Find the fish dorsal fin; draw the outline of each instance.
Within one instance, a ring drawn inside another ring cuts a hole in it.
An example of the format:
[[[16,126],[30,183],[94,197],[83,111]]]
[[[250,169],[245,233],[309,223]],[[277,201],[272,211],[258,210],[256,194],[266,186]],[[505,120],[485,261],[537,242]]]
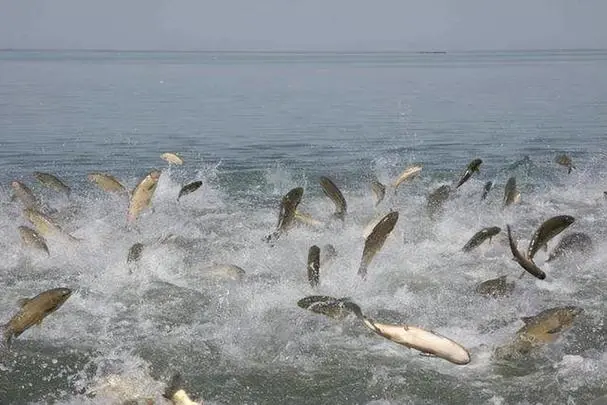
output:
[[[30,298],[22,298],[17,301],[18,306],[21,307],[25,306],[30,300]]]
[[[520,318],[526,325],[532,322],[533,321],[533,317],[522,317]]]

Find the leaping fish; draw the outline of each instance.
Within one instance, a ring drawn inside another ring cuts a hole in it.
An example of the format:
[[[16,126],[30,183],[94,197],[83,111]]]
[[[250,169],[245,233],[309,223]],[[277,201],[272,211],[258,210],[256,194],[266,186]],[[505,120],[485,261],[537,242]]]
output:
[[[468,165],[465,171],[460,178],[455,188],[457,189],[458,188],[462,185],[471,177],[474,172],[480,172],[479,168],[483,161],[482,160],[477,158],[477,159],[472,160]]]
[[[65,183],[55,176],[49,173],[39,172],[35,171],[33,174],[36,179],[43,185],[59,192],[65,193],[69,197],[71,191],[70,187],[65,184]]]
[[[509,241],[510,248],[514,258],[521,267],[531,274],[537,278],[542,280],[546,278],[545,272],[540,269],[533,261],[526,257],[518,251],[517,247],[512,235],[510,225],[507,225],[507,229]]]
[[[128,210],[127,222],[134,222],[142,211],[149,206],[157,186],[161,173],[159,170],[152,170],[141,180],[134,190],[131,197]]]
[[[560,215],[548,219],[541,224],[534,234],[529,244],[527,252],[527,256],[531,261],[540,248],[544,246],[547,250],[547,243],[556,236],[568,227],[575,221],[574,217],[567,215]]]
[[[377,180],[373,180],[371,183],[371,187],[373,192],[375,196],[375,206],[379,205],[383,200],[385,196],[386,186],[381,183]]]
[[[568,169],[568,174],[569,174],[573,171],[571,170],[576,168],[573,164],[571,159],[568,155],[564,154],[563,154],[556,156],[555,161],[556,163],[565,167]]]
[[[282,199],[279,214],[278,223],[276,227],[276,231],[267,237],[266,236],[266,241],[270,241],[273,239],[277,239],[284,233],[291,229],[295,220],[297,207],[301,201],[304,192],[302,187],[296,187],[288,192]]]
[[[87,179],[91,182],[95,184],[102,190],[111,193],[115,193],[121,195],[128,195],[129,193],[119,180],[118,180],[113,176],[103,173],[94,172],[87,175]]]
[[[176,154],[174,153],[166,152],[168,153],[162,153],[161,158],[171,164],[182,165],[183,163],[183,159]]]
[[[470,363],[470,354],[465,348],[456,342],[448,338],[431,331],[415,326],[405,324],[401,325],[388,324],[380,323],[364,316],[359,306],[351,301],[346,301],[343,305],[354,313],[364,324],[369,329],[379,335],[391,341],[409,348],[420,351],[422,354],[436,356],[458,365],[464,365]]]
[[[46,252],[50,257],[50,253],[45,239],[39,233],[32,229],[28,227],[24,226],[19,226],[18,229],[22,242],[24,245],[33,247],[39,250]]]
[[[343,221],[347,212],[347,206],[346,201],[343,195],[339,189],[332,180],[325,176],[321,176],[319,179],[322,188],[325,195],[331,199],[335,205],[335,211],[333,215],[337,218]]]
[[[377,253],[383,246],[388,236],[395,226],[399,216],[398,211],[393,211],[384,216],[380,222],[374,227],[370,235],[366,238],[358,272],[358,273],[363,279],[366,278],[367,273],[367,269],[372,260]]]
[[[393,183],[394,192],[396,193],[396,191],[400,184],[404,182],[405,181],[414,179],[422,170],[422,166],[420,165],[413,165],[408,167],[407,167]]]

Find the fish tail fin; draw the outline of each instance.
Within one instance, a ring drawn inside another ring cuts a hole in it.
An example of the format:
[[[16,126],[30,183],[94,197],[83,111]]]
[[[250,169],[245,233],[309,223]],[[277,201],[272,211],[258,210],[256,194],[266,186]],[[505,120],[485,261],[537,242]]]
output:
[[[367,265],[363,263],[362,262],[358,270],[358,275],[361,276],[362,279],[365,280],[367,275]]]
[[[1,336],[0,343],[0,351],[8,351],[10,348],[12,340],[13,335],[13,331],[10,327],[9,324],[5,324],[0,326],[0,333],[2,337]]]

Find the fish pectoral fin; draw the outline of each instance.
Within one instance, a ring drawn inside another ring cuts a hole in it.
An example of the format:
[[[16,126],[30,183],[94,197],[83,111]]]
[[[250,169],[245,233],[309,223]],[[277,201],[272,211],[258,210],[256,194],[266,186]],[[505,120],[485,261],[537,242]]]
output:
[[[30,300],[29,298],[22,298],[17,301],[18,306],[21,307],[25,306]]]
[[[427,357],[437,357],[436,355],[428,352],[423,352],[423,351],[419,353],[420,356]]]

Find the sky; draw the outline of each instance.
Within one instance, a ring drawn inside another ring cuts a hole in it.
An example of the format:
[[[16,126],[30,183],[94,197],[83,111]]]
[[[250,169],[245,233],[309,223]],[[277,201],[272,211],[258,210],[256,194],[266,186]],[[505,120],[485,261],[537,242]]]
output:
[[[607,48],[607,0],[254,0],[96,0],[0,0],[0,48],[25,49],[205,50],[232,49],[304,50],[443,50]]]

